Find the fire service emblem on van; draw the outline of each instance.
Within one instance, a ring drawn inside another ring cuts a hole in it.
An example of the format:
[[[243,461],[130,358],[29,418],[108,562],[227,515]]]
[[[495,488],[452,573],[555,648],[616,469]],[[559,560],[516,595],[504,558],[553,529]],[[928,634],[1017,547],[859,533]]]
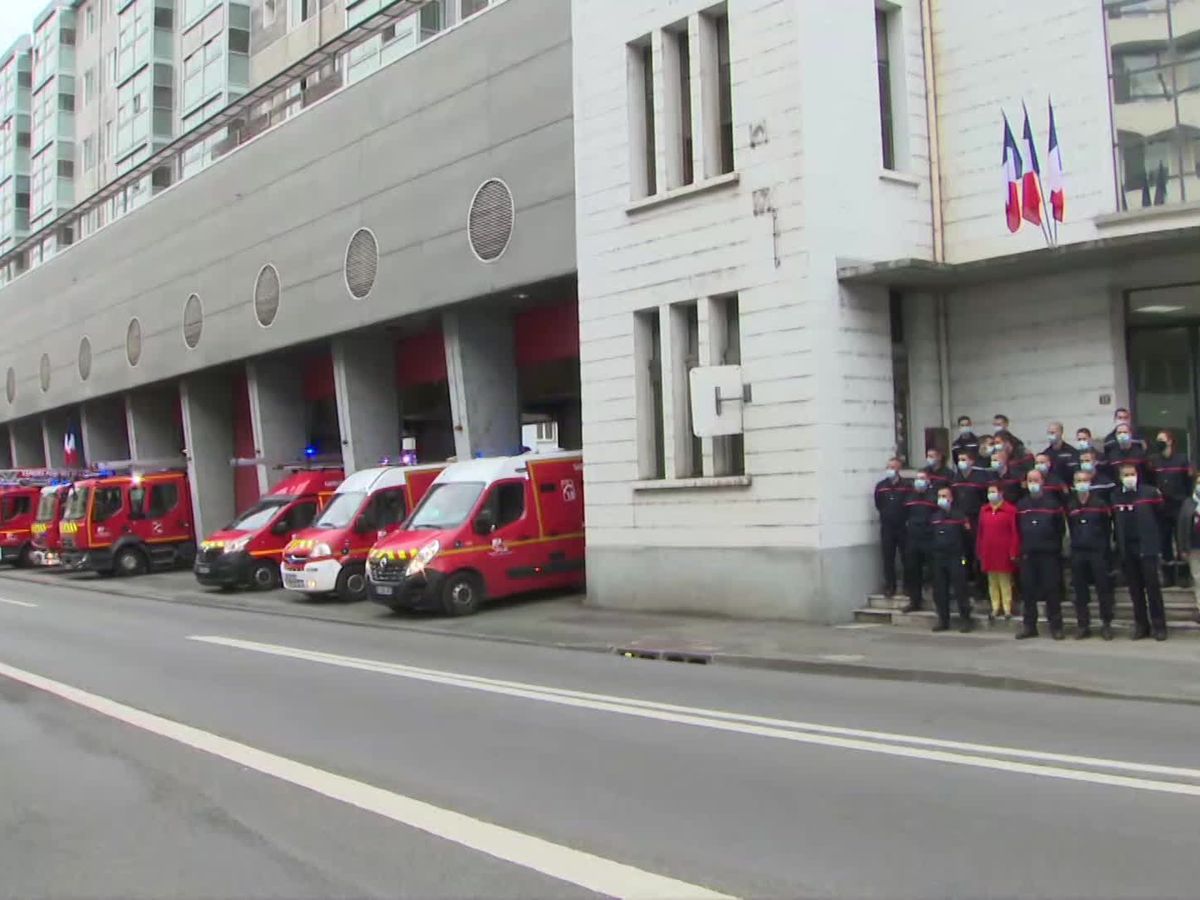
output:
[[[577,498],[576,482],[572,479],[563,479],[560,486],[564,502],[574,502]]]

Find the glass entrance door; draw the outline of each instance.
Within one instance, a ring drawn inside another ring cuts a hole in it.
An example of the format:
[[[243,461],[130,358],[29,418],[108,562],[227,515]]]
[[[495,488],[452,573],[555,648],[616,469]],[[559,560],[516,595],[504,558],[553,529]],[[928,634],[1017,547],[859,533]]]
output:
[[[1174,433],[1180,450],[1185,451],[1193,462],[1197,461],[1197,423],[1200,416],[1197,409],[1198,353],[1200,346],[1200,325],[1179,325],[1166,327],[1133,327],[1129,333],[1129,362],[1134,420],[1140,433],[1150,442],[1159,429],[1167,429]]]

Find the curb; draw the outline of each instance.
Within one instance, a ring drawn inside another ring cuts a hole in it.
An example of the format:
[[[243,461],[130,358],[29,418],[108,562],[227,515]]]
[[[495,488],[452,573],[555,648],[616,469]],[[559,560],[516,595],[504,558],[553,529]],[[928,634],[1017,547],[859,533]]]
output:
[[[641,661],[661,661],[673,656],[677,662],[754,670],[915,683],[925,683],[1076,697],[1191,706],[1200,706],[1200,698],[1132,693],[1082,687],[1005,675],[947,670],[899,668],[861,663],[723,653],[631,655],[625,647],[609,643],[564,642],[495,634],[424,627],[399,621],[355,621],[340,617],[308,613],[302,605],[272,609],[236,602],[231,595],[185,596],[112,589],[111,582],[61,581],[55,578],[13,570],[4,574],[10,579],[54,587],[73,587],[87,592],[160,602],[302,619],[343,626],[392,630],[504,644],[622,656]]]

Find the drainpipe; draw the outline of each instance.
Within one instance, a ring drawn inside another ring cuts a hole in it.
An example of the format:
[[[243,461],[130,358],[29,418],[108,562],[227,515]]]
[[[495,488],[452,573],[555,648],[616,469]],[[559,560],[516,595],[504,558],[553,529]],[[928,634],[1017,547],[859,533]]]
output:
[[[920,8],[929,153],[929,173],[933,261],[938,264],[945,261],[944,232],[940,162],[940,129],[935,54],[932,23],[932,0],[920,0]],[[951,401],[949,329],[947,301],[944,291],[934,295],[940,382],[940,407],[943,426],[949,427],[952,417]]]

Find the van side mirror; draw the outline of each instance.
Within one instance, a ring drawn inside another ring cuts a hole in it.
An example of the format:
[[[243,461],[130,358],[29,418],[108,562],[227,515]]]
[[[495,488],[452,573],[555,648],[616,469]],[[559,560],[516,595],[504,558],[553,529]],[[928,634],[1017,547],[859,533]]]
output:
[[[290,520],[286,517],[276,522],[271,530],[272,534],[280,536],[286,535],[291,531]]]
[[[494,515],[490,509],[484,509],[479,513],[474,521],[474,530],[477,535],[488,535],[492,533],[496,527]]]

